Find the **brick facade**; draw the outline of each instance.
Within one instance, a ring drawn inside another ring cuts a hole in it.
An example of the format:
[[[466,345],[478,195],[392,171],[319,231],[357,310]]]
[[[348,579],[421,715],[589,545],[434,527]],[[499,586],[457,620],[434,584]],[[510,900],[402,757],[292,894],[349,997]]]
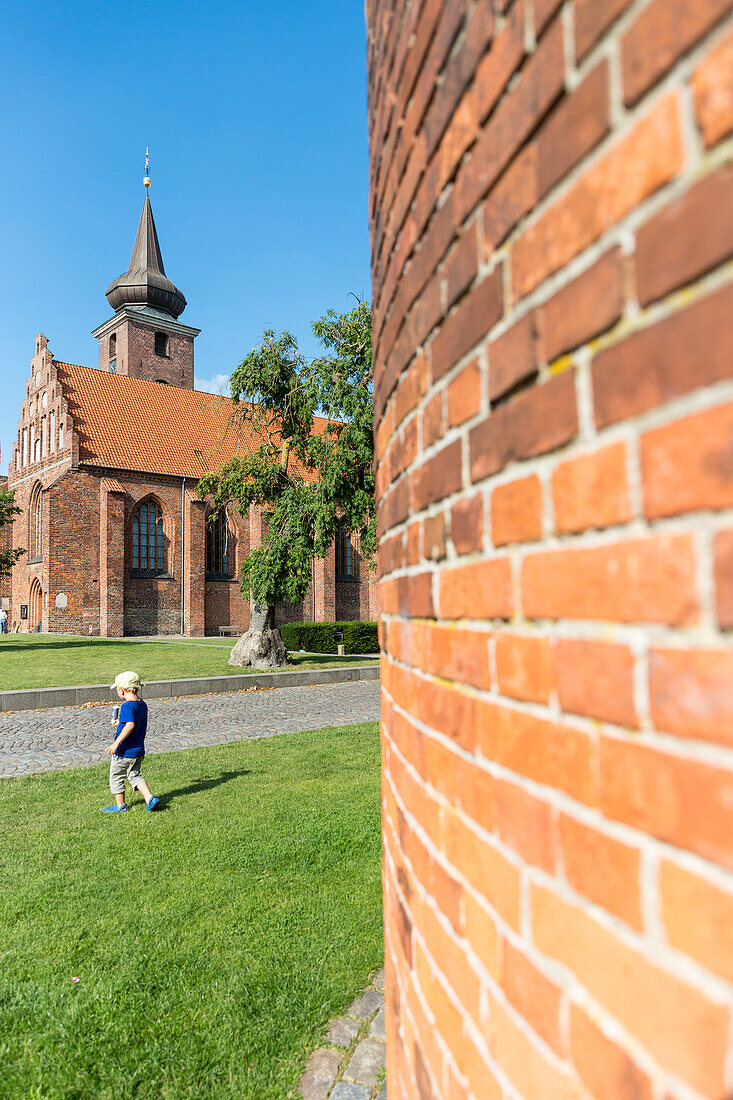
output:
[[[384,889],[389,1094],[419,1100],[723,1100],[733,1089],[730,1037],[733,1002],[733,648],[733,470],[732,226],[733,28],[730,0],[448,0],[367,0],[375,386],[382,660]]]
[[[251,609],[238,588],[239,569],[249,552],[260,543],[262,519],[254,507],[246,518],[229,509],[232,580],[206,577],[206,504],[195,497],[197,478],[124,470],[93,463],[88,456],[90,441],[75,400],[66,400],[59,364],[53,359],[45,336],[38,336],[7,481],[22,511],[4,537],[28,551],[13,568],[12,580],[1,582],[0,595],[10,598],[10,628],[82,635],[120,636],[161,634],[216,635],[222,625],[247,630]],[[146,501],[156,502],[163,516],[166,569],[162,576],[139,576],[133,568],[132,524],[134,512]],[[333,619],[337,603],[332,550],[325,563],[315,562],[317,619]],[[311,589],[301,604],[277,606],[276,622],[312,620],[314,604]],[[376,583],[366,581],[366,594],[350,605],[356,618],[376,617]],[[363,561],[361,575],[371,577]],[[34,525],[39,522],[39,537],[35,540]],[[202,394],[205,409],[210,398]],[[25,606],[28,618],[20,618]]]

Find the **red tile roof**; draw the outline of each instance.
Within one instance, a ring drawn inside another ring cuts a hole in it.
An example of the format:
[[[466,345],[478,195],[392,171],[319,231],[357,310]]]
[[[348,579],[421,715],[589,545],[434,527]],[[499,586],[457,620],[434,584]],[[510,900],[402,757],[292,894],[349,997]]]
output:
[[[234,404],[229,398],[127,377],[67,363],[54,362],[80,441],[79,462],[117,469],[198,478],[206,471],[214,470],[236,455],[250,452],[256,445],[256,438],[250,427],[240,428],[232,419]],[[315,430],[323,430],[327,421],[318,418]]]

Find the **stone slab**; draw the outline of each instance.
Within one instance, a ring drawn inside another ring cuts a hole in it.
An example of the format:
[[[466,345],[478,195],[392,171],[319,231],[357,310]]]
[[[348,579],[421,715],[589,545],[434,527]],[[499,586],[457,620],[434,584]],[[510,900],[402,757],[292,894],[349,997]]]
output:
[[[319,1049],[312,1054],[305,1071],[300,1080],[299,1087],[303,1100],[326,1100],[338,1072],[342,1055],[337,1052],[325,1049]]]
[[[357,1046],[349,1061],[343,1076],[345,1080],[372,1087],[376,1086],[380,1075],[380,1071],[384,1068],[386,1060],[386,1048],[384,1043],[374,1039],[367,1038],[361,1041]]]
[[[346,1011],[346,1015],[362,1019],[366,1019],[375,1014],[384,1003],[384,995],[375,990],[371,989],[361,994],[349,1007]]]
[[[386,1041],[385,1020],[385,1008],[383,1004],[370,1024],[369,1031],[369,1036],[384,1042]]]
[[[327,1040],[330,1044],[344,1048],[348,1048],[359,1033],[361,1025],[358,1020],[345,1017],[338,1017],[331,1021],[327,1034]]]
[[[385,970],[383,966],[375,975],[371,983],[374,988],[383,993],[385,989]]]
[[[330,1095],[330,1100],[371,1100],[372,1090],[371,1088],[357,1084],[341,1081],[335,1087]]]

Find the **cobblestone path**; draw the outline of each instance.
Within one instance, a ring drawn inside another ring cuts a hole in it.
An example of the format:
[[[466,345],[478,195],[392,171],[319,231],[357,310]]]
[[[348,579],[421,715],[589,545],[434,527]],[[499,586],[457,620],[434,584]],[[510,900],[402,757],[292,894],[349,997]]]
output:
[[[379,719],[379,681],[353,681],[345,683],[282,688],[256,692],[232,693],[151,701],[146,746],[150,752],[172,751],[248,738],[268,737],[287,732],[359,723]],[[0,778],[94,763],[107,759],[105,749],[112,739],[110,719],[113,702],[111,692],[109,706],[55,708],[41,711],[0,714]]]
[[[386,1057],[384,1007],[384,969],[373,977],[369,987],[347,1008],[345,1016],[332,1019],[322,1046],[314,1051],[300,1080],[300,1100],[387,1100],[387,1090],[384,1081]]]

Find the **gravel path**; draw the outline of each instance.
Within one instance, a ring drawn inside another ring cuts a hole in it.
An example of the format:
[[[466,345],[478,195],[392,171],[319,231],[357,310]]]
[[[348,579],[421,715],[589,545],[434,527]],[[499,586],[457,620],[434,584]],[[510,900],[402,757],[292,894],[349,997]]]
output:
[[[146,747],[151,752],[172,751],[248,738],[267,737],[282,733],[379,720],[379,681],[352,681],[341,684],[317,685],[151,701]],[[95,763],[107,759],[104,749],[111,741],[111,700],[109,706],[68,707],[0,715],[0,777],[7,778],[30,773]]]

